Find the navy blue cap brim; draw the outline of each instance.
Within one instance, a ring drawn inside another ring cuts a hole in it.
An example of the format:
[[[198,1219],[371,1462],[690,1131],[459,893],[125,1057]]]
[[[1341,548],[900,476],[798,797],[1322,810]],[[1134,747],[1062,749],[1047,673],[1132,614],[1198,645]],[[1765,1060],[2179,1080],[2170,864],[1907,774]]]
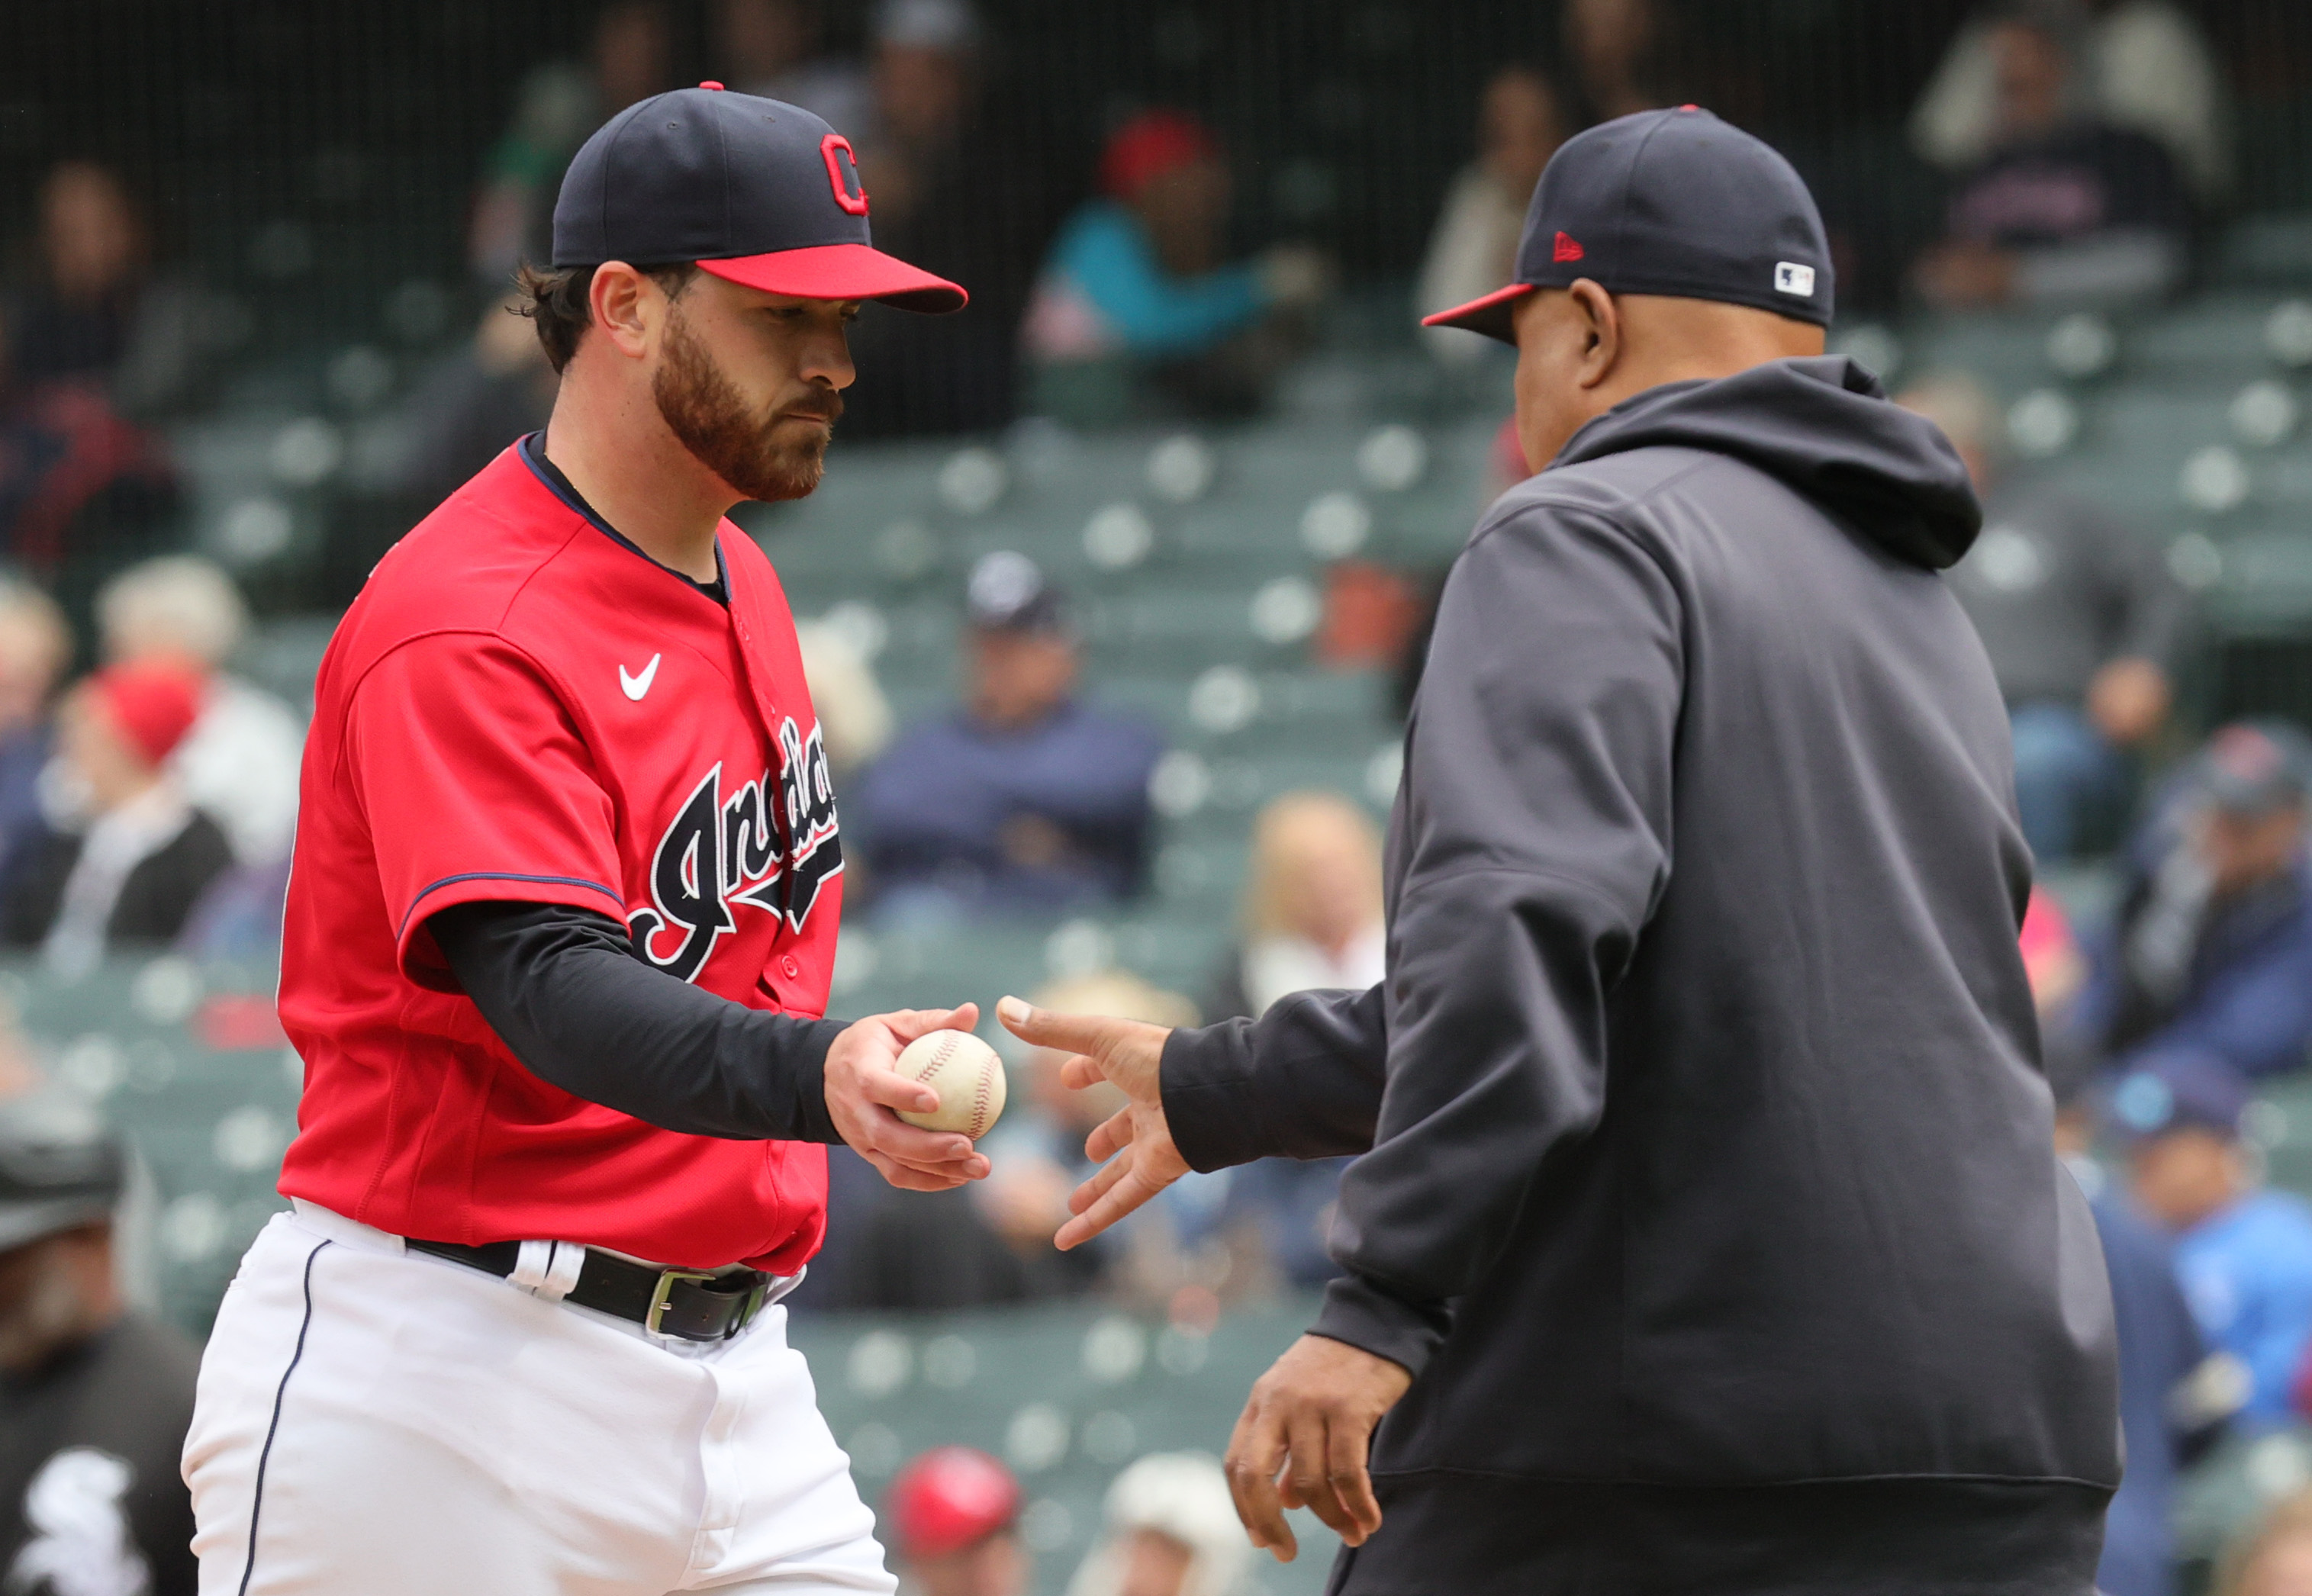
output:
[[[1515,341],[1513,312],[1516,302],[1537,290],[1535,284],[1512,283],[1462,305],[1423,318],[1423,327],[1449,327],[1475,332],[1513,344]]]
[[[792,297],[837,301],[872,300],[916,312],[946,313],[962,310],[969,301],[965,289],[863,244],[838,243],[724,259],[701,259],[696,263],[702,270],[739,285]]]

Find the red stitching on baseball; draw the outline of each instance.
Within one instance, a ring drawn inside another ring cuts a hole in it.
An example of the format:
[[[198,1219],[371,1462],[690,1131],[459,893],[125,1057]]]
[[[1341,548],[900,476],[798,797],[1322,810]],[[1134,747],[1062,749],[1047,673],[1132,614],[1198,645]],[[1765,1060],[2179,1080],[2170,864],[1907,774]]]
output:
[[[973,1128],[967,1135],[975,1142],[984,1132],[988,1123],[987,1104],[994,1079],[994,1071],[983,1064],[975,1097],[972,1123]]]
[[[951,1058],[962,1033],[951,1031],[944,1033],[943,1038],[937,1046],[928,1063],[924,1065],[914,1080],[918,1084],[923,1084]]]

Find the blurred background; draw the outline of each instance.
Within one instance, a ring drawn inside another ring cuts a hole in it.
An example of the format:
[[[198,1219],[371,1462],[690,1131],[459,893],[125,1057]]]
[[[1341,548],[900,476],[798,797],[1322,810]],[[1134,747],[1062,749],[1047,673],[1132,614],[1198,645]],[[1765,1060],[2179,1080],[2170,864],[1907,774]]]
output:
[[[1833,232],[1843,352],[1951,434],[1986,497],[1988,531],[1954,576],[2014,711],[2019,795],[2043,881],[2027,946],[2079,1171],[2141,1231],[2193,1321],[2169,1362],[2206,1400],[2131,1452],[2162,1456],[2139,1592],[2207,1586],[2277,1596],[2312,1555],[2299,1379],[2311,1329],[2312,942],[2305,848],[2312,621],[2312,14],[2299,0],[634,0],[363,6],[92,0],[11,8],[0,62],[0,1090],[95,1103],[134,1152],[110,1241],[133,1312],[198,1340],[241,1250],[270,1212],[299,1078],[269,1006],[300,748],[320,652],[376,558],[451,490],[547,414],[555,380],[506,292],[542,248],[561,168],[595,126],[639,97],[705,78],[809,106],[853,140],[881,246],[971,289],[968,312],[933,319],[869,308],[855,332],[859,379],[816,497],[737,514],[778,566],[799,618],[843,807],[848,873],[836,1012],[1026,995],[1177,1025],[1258,1012],[1283,992],[1379,977],[1379,839],[1437,582],[1486,502],[1528,473],[1509,435],[1511,352],[1415,319],[1507,281],[1527,195],[1563,137],[1628,110],[1695,101],[1776,144],[1810,182]],[[1198,1179],[1084,1255],[1047,1248],[1099,1103],[1073,1101],[1020,1053],[985,1190],[900,1199],[838,1148],[828,1247],[793,1305],[828,1413],[919,1588],[941,1596],[1315,1591],[1329,1540],[1287,1570],[1250,1566],[1210,1469],[1248,1384],[1307,1320],[1337,1166],[1267,1164]],[[0,1252],[0,1329],[26,1272]]]

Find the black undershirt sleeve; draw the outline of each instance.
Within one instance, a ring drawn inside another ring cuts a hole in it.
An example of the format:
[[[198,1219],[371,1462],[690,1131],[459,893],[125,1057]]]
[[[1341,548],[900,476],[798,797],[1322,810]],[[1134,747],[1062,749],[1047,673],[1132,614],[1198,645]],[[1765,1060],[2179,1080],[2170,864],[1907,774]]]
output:
[[[566,905],[480,901],[444,908],[426,922],[454,974],[489,1025],[530,1072],[565,1091],[669,1130],[736,1139],[841,1140],[826,1106],[823,1074],[827,1051],[844,1024],[749,1009],[652,969],[634,955],[623,927],[605,915]]]

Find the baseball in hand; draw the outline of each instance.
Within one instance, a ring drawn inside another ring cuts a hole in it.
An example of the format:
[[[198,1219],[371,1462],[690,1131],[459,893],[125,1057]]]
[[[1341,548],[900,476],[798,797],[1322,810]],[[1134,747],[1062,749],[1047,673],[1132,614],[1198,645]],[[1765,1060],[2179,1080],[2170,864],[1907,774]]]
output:
[[[939,1108],[928,1112],[897,1111],[904,1121],[929,1130],[960,1133],[976,1141],[994,1124],[1006,1103],[1006,1079],[1001,1059],[989,1045],[970,1032],[938,1029],[908,1044],[897,1059],[896,1070],[909,1081],[931,1086],[940,1095]]]

